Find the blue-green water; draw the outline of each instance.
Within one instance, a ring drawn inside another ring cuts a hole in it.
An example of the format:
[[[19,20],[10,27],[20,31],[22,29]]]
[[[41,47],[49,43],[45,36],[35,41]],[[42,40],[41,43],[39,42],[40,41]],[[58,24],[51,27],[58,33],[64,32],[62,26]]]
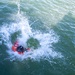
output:
[[[75,13],[75,1],[73,0],[68,0],[64,1],[60,0],[11,0],[13,1],[7,0],[0,0],[0,75],[75,75]],[[12,51],[11,48],[13,44],[16,40],[18,40],[20,44],[26,47],[30,47],[31,51],[30,52],[26,52],[22,55],[20,55],[17,53]]]

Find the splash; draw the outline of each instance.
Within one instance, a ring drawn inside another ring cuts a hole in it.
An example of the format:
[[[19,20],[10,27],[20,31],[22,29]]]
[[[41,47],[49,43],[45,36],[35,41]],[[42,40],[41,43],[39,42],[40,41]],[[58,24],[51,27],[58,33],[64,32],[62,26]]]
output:
[[[47,33],[43,33],[38,31],[34,32],[32,28],[30,26],[27,18],[23,16],[21,12],[20,11],[20,4],[18,4],[18,12],[16,16],[14,15],[11,17],[15,16],[17,18],[15,20],[17,21],[13,23],[12,22],[9,26],[8,24],[4,25],[0,28],[0,32],[1,40],[5,41],[4,42],[4,43],[8,48],[9,49],[5,51],[9,54],[9,57],[11,61],[13,60],[16,60],[17,59],[21,61],[22,60],[28,59],[29,58],[35,60],[45,59],[56,58],[61,58],[62,57],[61,53],[57,52],[52,49],[53,46],[52,45],[53,43],[57,43],[59,39],[59,38],[52,29]],[[31,48],[31,51],[30,52],[26,52],[22,55],[20,55],[16,52],[13,52],[11,49],[13,43],[12,42],[12,38],[11,40],[12,37],[11,36],[15,33],[19,31],[20,32],[18,36],[18,34],[15,35],[17,35],[16,39],[18,39],[21,45],[22,43],[23,46],[27,46],[27,43],[26,43],[29,38],[32,37],[38,40],[40,44],[40,45],[41,46],[36,49]],[[3,41],[0,41],[0,43],[1,42]]]
[[[31,30],[33,30],[30,26],[28,22],[27,18],[23,17],[20,13],[20,16],[18,13],[19,18],[21,18],[19,22],[13,23],[10,25],[5,25],[7,26],[4,25],[0,28],[1,32],[0,30],[1,39],[4,40],[5,44],[8,48],[7,52],[9,55],[9,57],[11,61],[14,60],[18,59],[19,60],[24,60],[29,58],[35,60],[46,59],[50,59],[51,57],[54,58],[61,58],[62,57],[61,53],[57,52],[55,52],[52,48],[53,46],[52,45],[53,43],[57,43],[59,39],[59,37],[55,34],[53,30],[51,30],[47,33],[43,33],[38,31],[34,32]],[[16,52],[14,52],[11,50],[12,44],[11,39],[11,35],[15,33],[16,32],[17,32],[20,31],[20,35],[16,37],[18,38],[15,39],[18,39],[20,43],[21,44],[25,46],[27,46],[27,44],[26,43],[29,38],[32,37],[38,40],[41,46],[36,49],[31,48],[31,51],[30,52],[26,52],[22,55],[20,55]]]
[[[46,60],[52,58],[61,58],[62,57],[61,53],[57,52],[55,52],[52,48],[52,43],[57,43],[58,41],[58,36],[56,36],[52,30],[48,33],[43,33],[43,34],[40,32],[34,32],[32,33],[32,37],[37,39],[40,43],[41,47],[40,47],[36,49],[34,49],[32,48],[30,52],[26,52],[22,55],[20,55],[16,52],[10,51],[9,49],[8,53],[11,55],[9,56],[13,59],[12,60],[18,59],[19,60],[29,59],[28,58],[35,60],[45,59]],[[27,39],[24,37],[25,32],[22,36],[22,37],[19,38],[19,39],[22,45],[23,44],[26,45],[26,42],[25,43],[25,44],[23,43],[24,39],[27,40],[29,37],[27,37]],[[27,36],[29,35],[27,34],[26,34]],[[42,38],[42,36],[43,36],[43,37]],[[15,59],[15,57],[16,57],[16,58]]]

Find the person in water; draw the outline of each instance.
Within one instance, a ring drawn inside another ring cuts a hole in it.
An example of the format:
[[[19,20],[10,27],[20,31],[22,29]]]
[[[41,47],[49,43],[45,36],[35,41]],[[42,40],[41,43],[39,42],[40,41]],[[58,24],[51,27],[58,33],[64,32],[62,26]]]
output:
[[[23,54],[24,50],[23,46],[18,46],[16,51],[18,52],[22,52]]]
[[[16,50],[19,54],[23,54],[25,50],[27,52],[31,49],[29,48],[24,48],[21,44],[20,46],[17,40],[12,47],[12,49],[15,53]]]
[[[20,45],[21,46],[18,46],[16,51],[19,52],[24,53],[22,52],[27,51],[27,49]]]

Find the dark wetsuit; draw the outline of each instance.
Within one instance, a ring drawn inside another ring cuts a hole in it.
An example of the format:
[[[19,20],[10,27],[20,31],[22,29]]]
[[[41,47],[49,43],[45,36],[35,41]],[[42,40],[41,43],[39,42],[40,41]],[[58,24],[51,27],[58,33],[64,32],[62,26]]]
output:
[[[18,46],[17,49],[18,52],[22,52],[23,53],[25,51],[23,47],[24,46]]]
[[[25,50],[27,53],[28,50],[22,46],[18,46],[17,48],[17,52],[22,52],[22,54]]]

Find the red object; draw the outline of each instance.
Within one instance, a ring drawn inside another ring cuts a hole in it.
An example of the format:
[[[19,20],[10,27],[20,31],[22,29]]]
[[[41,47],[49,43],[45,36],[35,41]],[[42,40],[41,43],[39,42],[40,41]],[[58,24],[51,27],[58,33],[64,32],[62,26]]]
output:
[[[12,47],[12,50],[15,52],[18,52],[18,53],[19,54],[23,54],[25,52],[19,52],[17,50],[17,46],[18,48],[19,44],[17,40]],[[29,49],[31,48],[27,48],[27,51],[31,50]]]
[[[17,49],[17,47],[13,46],[12,45],[12,50],[15,52]]]
[[[25,52],[18,52],[18,54],[23,54]]]
[[[16,51],[18,46],[19,46],[18,41],[16,41],[12,47],[12,50],[15,51]]]
[[[28,52],[30,49],[31,48],[27,48]]]
[[[25,52],[19,52],[17,51],[17,47],[19,47],[14,45],[13,44],[12,49],[14,52],[18,52],[18,55],[19,54],[23,54]]]

